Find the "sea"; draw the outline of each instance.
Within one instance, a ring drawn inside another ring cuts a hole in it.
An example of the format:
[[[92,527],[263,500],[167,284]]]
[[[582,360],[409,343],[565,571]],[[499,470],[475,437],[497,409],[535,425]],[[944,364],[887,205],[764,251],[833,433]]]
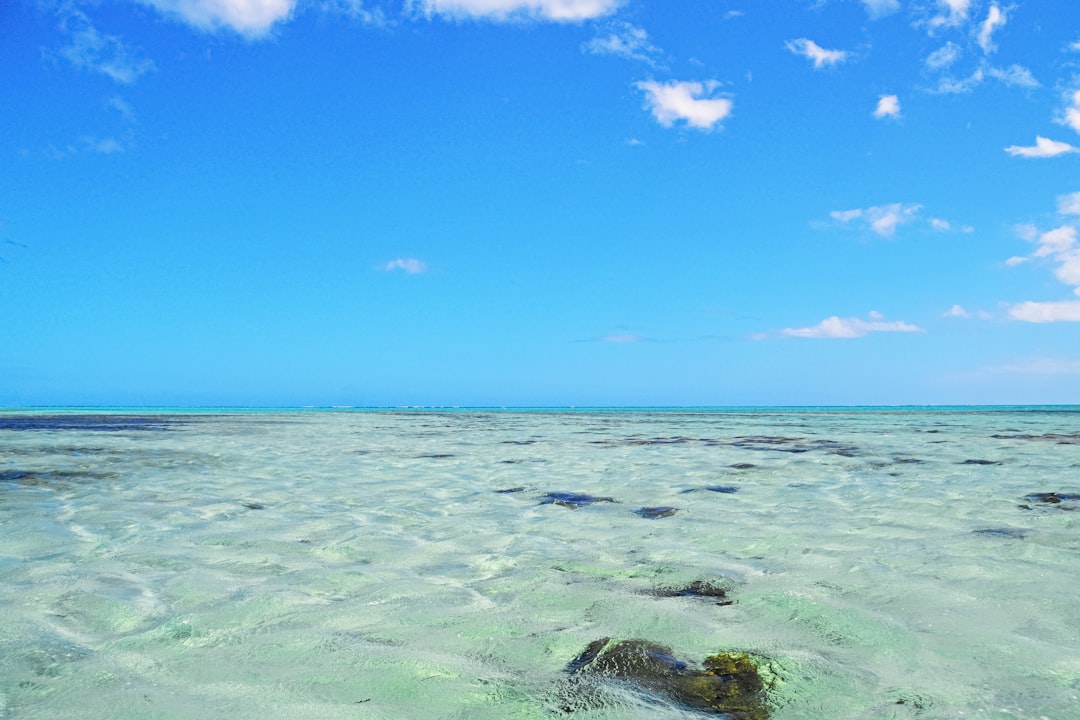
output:
[[[0,411],[0,719],[520,719],[697,718],[709,715],[628,675],[574,683],[584,650],[603,638],[642,642],[680,672],[696,673],[707,656],[745,652],[762,671],[763,716],[776,720],[923,720],[967,718],[1080,719],[1080,407],[1055,407],[564,409],[48,409]]]

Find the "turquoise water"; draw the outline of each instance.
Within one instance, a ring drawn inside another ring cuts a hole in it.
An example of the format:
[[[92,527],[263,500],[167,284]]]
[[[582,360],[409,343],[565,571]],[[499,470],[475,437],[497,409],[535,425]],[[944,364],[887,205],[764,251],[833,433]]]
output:
[[[567,716],[559,709],[569,661],[600,637],[648,639],[691,661],[727,649],[767,658],[773,719],[964,718],[1080,718],[1080,499],[1080,408],[808,408],[780,410],[275,411],[4,412],[0,422],[0,718],[690,718],[694,713],[615,684],[591,706]],[[709,580],[729,589],[729,606],[694,597],[658,597],[653,590]],[[546,501],[550,491],[613,498],[575,509]],[[633,512],[646,507],[675,508],[673,514],[651,520]]]

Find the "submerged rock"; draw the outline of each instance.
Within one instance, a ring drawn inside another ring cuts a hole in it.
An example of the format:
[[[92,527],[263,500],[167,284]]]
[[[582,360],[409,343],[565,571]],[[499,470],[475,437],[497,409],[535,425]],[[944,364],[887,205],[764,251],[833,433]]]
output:
[[[633,512],[644,519],[656,519],[669,517],[675,514],[678,510],[677,508],[668,506],[660,506],[656,507],[643,507]]]
[[[549,492],[544,494],[541,504],[553,504],[568,508],[575,509],[600,502],[614,503],[619,502],[611,497],[605,497],[591,496],[583,493],[563,492]]]
[[[712,715],[721,715],[734,720],[766,720],[770,713],[767,696],[770,685],[760,671],[758,661],[747,654],[723,652],[708,657],[699,665],[678,659],[669,648],[644,640],[613,641],[609,638],[602,638],[589,644],[565,669],[572,676],[563,689],[561,708],[564,712],[590,709],[603,704],[604,684],[613,682],[657,700],[665,701],[684,709]]]
[[[653,589],[649,594],[658,597],[666,598],[671,597],[685,597],[706,598],[714,601],[716,605],[724,606],[733,604],[735,602],[727,597],[728,589],[719,583],[706,580],[696,580],[688,584],[677,586],[661,586]]]

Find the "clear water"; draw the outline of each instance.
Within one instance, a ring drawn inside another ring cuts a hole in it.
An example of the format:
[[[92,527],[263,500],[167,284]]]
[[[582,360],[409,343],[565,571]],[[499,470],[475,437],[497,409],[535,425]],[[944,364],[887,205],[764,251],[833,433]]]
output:
[[[1025,500],[1030,493],[1080,493],[1080,409],[484,412],[224,412],[88,418],[29,413],[0,413],[0,718],[547,718],[561,716],[556,698],[567,664],[590,642],[604,636],[653,640],[691,661],[722,650],[750,651],[771,660],[773,719],[1078,718],[1080,706],[1080,502]],[[565,718],[681,718],[694,714],[616,688],[596,706]],[[704,579],[725,583],[735,604],[649,595],[651,589]],[[540,502],[553,490],[615,498],[577,509]],[[678,508],[669,518],[645,519],[632,511],[651,505]]]

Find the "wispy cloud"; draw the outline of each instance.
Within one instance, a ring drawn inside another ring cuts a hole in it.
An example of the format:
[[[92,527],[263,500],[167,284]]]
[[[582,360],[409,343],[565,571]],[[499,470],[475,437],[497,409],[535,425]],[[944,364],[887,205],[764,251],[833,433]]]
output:
[[[989,67],[985,70],[989,76],[1002,82],[1007,86],[1016,87],[1035,88],[1041,85],[1028,68],[1014,63],[1006,68]]]
[[[938,0],[938,6],[945,10],[945,14],[938,15],[933,17],[930,22],[931,29],[945,26],[949,26],[954,27],[963,24],[968,18],[971,0]]]
[[[985,53],[990,53],[995,51],[996,47],[993,43],[993,37],[994,33],[1005,25],[1007,21],[1006,13],[994,2],[989,8],[987,16],[980,26],[977,36],[978,43]]]
[[[647,339],[642,336],[635,334],[614,334],[600,337],[599,340],[606,343],[629,344],[644,342]]]
[[[872,19],[876,19],[890,15],[900,10],[900,4],[899,0],[861,0],[868,14]]]
[[[134,124],[136,121],[135,113],[131,105],[118,96],[113,96],[106,101],[106,105],[117,112],[124,121],[129,124]]]
[[[874,117],[879,119],[888,118],[898,119],[901,116],[900,103],[897,95],[883,95],[879,98],[877,106],[873,114]]]
[[[370,8],[365,5],[363,0],[322,0],[319,4],[319,8],[324,12],[345,16],[366,24],[379,27],[384,27],[391,24],[383,9],[379,7]]]
[[[815,69],[836,65],[847,60],[850,54],[846,51],[823,48],[813,41],[805,37],[785,42],[785,47],[791,52],[811,60]]]
[[[939,94],[960,94],[970,92],[989,78],[999,81],[1009,87],[1035,88],[1041,85],[1028,68],[1017,64],[1013,64],[1003,69],[984,62],[967,77],[960,78],[948,77],[939,78],[938,86],[932,91]]]
[[[460,18],[479,18],[496,21],[504,21],[520,19],[536,19],[560,22],[578,22],[609,15],[620,6],[623,0],[410,0],[406,7],[415,7],[429,16],[435,14]]]
[[[1040,136],[1036,136],[1036,142],[1034,146],[1009,146],[1003,149],[1012,156],[1027,158],[1049,158],[1080,151],[1079,149],[1067,143],[1053,140]]]
[[[646,106],[662,126],[670,127],[677,121],[685,121],[688,126],[704,130],[711,130],[730,115],[733,107],[733,100],[721,97],[711,97],[719,87],[719,83],[713,80],[705,83],[686,81],[670,81],[666,83],[651,81],[636,82],[636,87],[646,93]]]
[[[290,17],[298,0],[141,0],[168,15],[173,16],[188,24],[204,30],[216,30],[222,28],[227,28],[250,37],[265,35],[274,24]]]
[[[1010,316],[1018,320],[1035,323],[1070,322],[1080,322],[1080,300],[1074,301],[1042,302],[1027,301],[1013,306],[1009,312]]]
[[[954,318],[970,318],[972,317],[971,313],[962,306],[958,304],[954,304],[950,309],[943,313],[943,317]]]
[[[941,69],[950,66],[959,59],[962,53],[962,49],[955,43],[950,41],[926,57],[925,64],[932,69]]]
[[[874,332],[923,332],[923,328],[901,321],[886,321],[881,313],[873,311],[867,315],[869,319],[855,318],[842,318],[834,316],[825,319],[815,326],[800,328],[787,328],[781,331],[782,335],[789,337],[838,339],[843,338],[858,338]]]
[[[401,270],[409,274],[417,274],[425,272],[427,268],[426,264],[421,260],[413,258],[397,258],[385,264],[384,269],[385,271]]]
[[[58,51],[59,55],[76,67],[104,74],[119,84],[130,84],[155,68],[151,60],[140,57],[138,51],[132,49],[117,36],[101,33],[84,12],[72,5],[64,4],[60,12],[60,29],[68,37],[68,43]]]
[[[864,224],[875,233],[884,237],[893,236],[898,226],[912,222],[917,218],[922,206],[918,204],[912,204],[892,203],[887,205],[856,209],[832,211],[829,216],[835,221],[845,224],[857,222]]]
[[[604,34],[598,36],[582,45],[582,50],[587,53],[597,55],[610,55],[643,62],[655,66],[657,57],[661,54],[661,50],[652,44],[645,29],[620,21],[609,24],[605,29]]]
[[[1059,214],[1064,215],[1080,215],[1080,192],[1075,192],[1057,197],[1057,209]]]
[[[1016,362],[986,369],[1001,374],[1014,374],[1048,376],[1076,375],[1080,373],[1080,360],[1074,359],[1043,357],[1034,357],[1021,360]]]

